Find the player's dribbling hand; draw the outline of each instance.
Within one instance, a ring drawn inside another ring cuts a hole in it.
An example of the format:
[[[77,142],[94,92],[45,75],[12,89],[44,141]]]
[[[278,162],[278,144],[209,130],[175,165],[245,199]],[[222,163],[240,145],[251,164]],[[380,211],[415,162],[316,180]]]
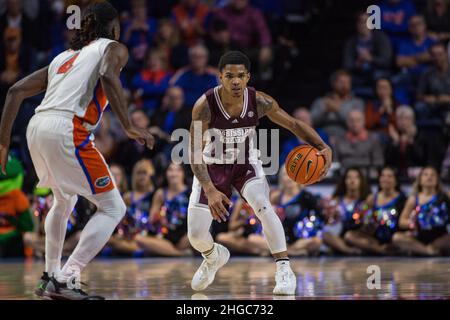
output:
[[[3,174],[6,174],[6,166],[8,161],[9,147],[9,146],[3,143],[1,143],[0,146],[0,158],[1,170]]]
[[[327,146],[318,152],[317,155],[320,156],[320,155],[324,156],[325,160],[325,165],[321,172],[320,173],[320,177],[319,181],[325,178],[332,163],[332,152],[331,148]]]
[[[224,194],[216,189],[210,191],[206,193],[208,200],[208,205],[210,209],[212,215],[214,219],[220,223],[226,221],[229,214],[228,210],[225,207],[223,203],[224,202],[231,206],[232,204],[231,200]]]
[[[133,127],[131,128],[130,128],[126,131],[127,135],[130,139],[134,139],[140,143],[142,145],[146,145],[149,149],[153,149],[155,141],[155,139],[148,129],[144,129]]]

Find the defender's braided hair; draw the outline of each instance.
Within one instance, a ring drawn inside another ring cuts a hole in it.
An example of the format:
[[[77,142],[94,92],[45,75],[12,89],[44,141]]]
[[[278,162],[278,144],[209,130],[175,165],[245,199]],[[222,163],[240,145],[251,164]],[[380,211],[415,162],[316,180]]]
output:
[[[87,7],[83,13],[83,17],[81,23],[81,28],[77,32],[69,47],[73,50],[79,50],[94,40],[101,37],[111,39],[113,38],[113,34],[108,30],[109,23],[118,17],[118,11],[109,3],[105,1],[103,2],[93,3]]]

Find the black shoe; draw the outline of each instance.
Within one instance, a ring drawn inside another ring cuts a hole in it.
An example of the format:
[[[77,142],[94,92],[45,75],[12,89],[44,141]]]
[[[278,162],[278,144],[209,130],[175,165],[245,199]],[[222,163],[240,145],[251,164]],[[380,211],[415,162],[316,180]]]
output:
[[[49,283],[50,279],[50,278],[47,272],[43,272],[43,274],[38,283],[34,292],[36,296],[41,297],[43,297],[48,283]]]
[[[47,285],[45,291],[43,295],[53,300],[105,300],[105,298],[100,296],[92,296],[88,294],[82,290],[78,288],[70,289],[67,286],[67,284],[58,282],[54,277],[51,277]]]

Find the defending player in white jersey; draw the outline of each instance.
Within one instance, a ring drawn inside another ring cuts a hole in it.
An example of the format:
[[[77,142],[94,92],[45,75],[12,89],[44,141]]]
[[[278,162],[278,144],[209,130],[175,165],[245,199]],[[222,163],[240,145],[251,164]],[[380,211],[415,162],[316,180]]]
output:
[[[73,284],[79,283],[80,273],[104,246],[125,213],[126,207],[117,189],[105,160],[95,147],[92,133],[101,121],[102,114],[109,101],[112,109],[116,114],[128,137],[153,148],[154,138],[148,131],[135,128],[130,124],[127,113],[127,104],[119,76],[128,59],[128,52],[125,46],[117,42],[120,34],[120,26],[117,11],[107,1],[90,5],[83,14],[81,25],[69,49],[56,57],[49,66],[34,73],[13,85],[8,91],[0,126],[0,159],[3,172],[7,162],[12,126],[23,100],[46,90],[45,97],[29,124],[27,130],[27,140],[33,163],[40,181],[39,186],[52,188],[54,198],[54,203],[47,217],[45,225],[46,239],[46,260],[45,271],[35,291],[37,295],[57,299],[81,300],[88,299],[103,299],[102,297],[89,295]],[[81,195],[95,204],[99,208],[82,232],[79,243],[61,270],[61,257],[67,222],[77,200],[77,195]]]

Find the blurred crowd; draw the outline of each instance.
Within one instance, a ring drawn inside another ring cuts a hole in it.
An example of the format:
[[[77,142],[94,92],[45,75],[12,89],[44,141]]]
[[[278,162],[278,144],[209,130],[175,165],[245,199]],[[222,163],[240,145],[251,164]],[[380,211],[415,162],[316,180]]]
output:
[[[283,171],[272,177],[272,201],[284,225],[291,255],[346,254],[410,254],[429,255],[448,254],[450,241],[448,229],[450,206],[446,186],[450,180],[450,45],[450,2],[446,0],[381,0],[373,2],[381,7],[381,30],[368,30],[365,10],[353,13],[352,31],[340,46],[342,61],[341,67],[328,69],[329,87],[322,88],[323,95],[313,100],[309,106],[283,106],[295,117],[313,126],[334,151],[334,164],[324,184],[337,184],[333,194],[320,195],[291,181]],[[174,144],[170,136],[176,128],[189,128],[193,103],[206,91],[219,84],[217,65],[221,55],[228,50],[236,49],[245,52],[252,61],[252,86],[270,92],[275,83],[297,81],[297,75],[285,71],[291,67],[298,54],[296,39],[292,38],[299,21],[308,26],[308,17],[319,15],[322,4],[334,1],[288,0],[208,0],[126,1],[110,0],[120,12],[122,31],[121,40],[129,49],[130,61],[122,73],[132,123],[137,127],[150,129],[157,138],[155,149],[150,150],[126,138],[114,114],[107,111],[96,134],[95,144],[108,163],[128,207],[127,214],[101,254],[105,256],[184,256],[193,254],[186,237],[186,214],[192,176],[191,168],[172,163],[170,155]],[[67,49],[76,30],[67,30],[65,8],[71,4],[86,7],[93,0],[0,0],[0,106],[2,106],[8,89],[17,80],[50,63],[55,56]],[[25,134],[27,124],[43,96],[29,99],[23,104],[13,131],[11,150],[17,172],[0,177],[0,257],[27,255],[41,257],[45,251],[44,230],[45,216],[52,202],[51,190],[35,189],[37,181],[27,148]],[[236,197],[229,223],[213,224],[215,240],[225,244],[236,254],[269,255],[259,221],[245,202]],[[65,253],[70,253],[78,241],[80,231],[97,209],[81,196],[68,225]],[[294,147],[304,142],[286,134],[280,142],[280,165]],[[399,188],[402,183],[413,187],[407,192]],[[333,34],[323,35],[324,41]]]

